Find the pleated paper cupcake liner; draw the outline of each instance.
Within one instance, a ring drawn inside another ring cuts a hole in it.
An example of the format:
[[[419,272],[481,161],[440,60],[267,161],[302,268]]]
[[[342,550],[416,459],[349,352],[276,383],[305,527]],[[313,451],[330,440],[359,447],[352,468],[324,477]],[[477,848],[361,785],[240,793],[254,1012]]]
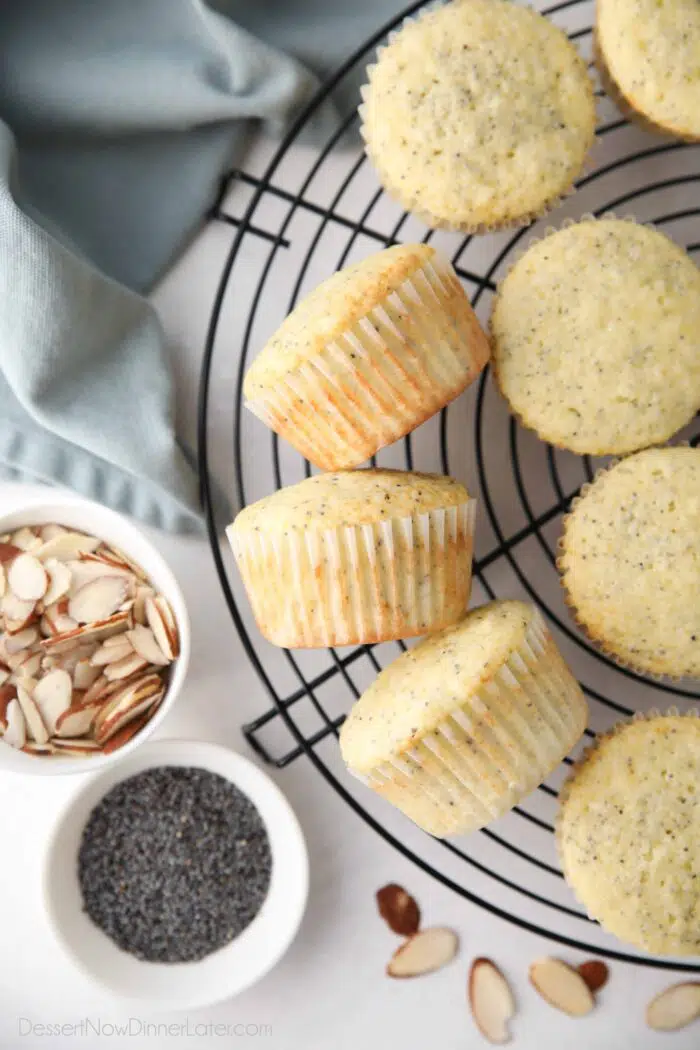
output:
[[[493,678],[483,684],[475,694],[412,749],[375,768],[365,779],[369,786],[389,800],[426,831],[438,836],[473,832],[507,812],[546,778],[580,738],[586,726],[587,706],[579,686],[563,660],[538,612],[527,629],[524,639]]]
[[[276,386],[245,406],[319,468],[333,470],[357,467],[381,448],[406,435],[460,394],[480,374],[489,357],[489,345],[457,276],[448,261],[436,252],[431,261],[422,266],[352,327],[324,347],[323,351],[280,380]]]
[[[411,516],[325,530],[290,530],[284,534],[256,531],[245,533],[229,531],[229,538],[260,630],[272,643],[289,648],[309,648],[381,642],[429,633],[457,621],[465,613],[470,595],[476,503],[473,499],[460,504]]]

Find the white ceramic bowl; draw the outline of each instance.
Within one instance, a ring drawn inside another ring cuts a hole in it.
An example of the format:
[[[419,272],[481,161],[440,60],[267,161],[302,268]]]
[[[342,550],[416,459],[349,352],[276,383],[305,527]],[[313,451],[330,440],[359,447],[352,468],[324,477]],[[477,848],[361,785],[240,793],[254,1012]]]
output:
[[[302,831],[291,807],[274,783],[251,761],[218,745],[177,740],[150,742],[115,769],[107,770],[81,788],[57,823],[47,849],[44,874],[44,891],[49,919],[62,945],[83,973],[119,997],[146,1001],[155,1009],[179,1010],[196,1009],[230,998],[260,979],[284,954],[296,934],[305,909],[308,892],[308,857]],[[117,946],[84,914],[76,864],[82,833],[92,809],[112,787],[127,777],[161,765],[192,766],[212,771],[231,781],[254,803],[267,829],[272,853],[272,875],[267,898],[254,920],[236,939],[198,962],[165,964],[140,961]]]
[[[60,524],[91,534],[119,547],[142,568],[152,581],[156,589],[166,597],[177,620],[180,642],[180,654],[171,667],[168,687],[163,700],[151,719],[135,737],[121,748],[109,754],[72,758],[57,756],[42,757],[25,754],[0,741],[0,769],[38,775],[94,772],[121,761],[149,737],[166,716],[181,689],[188,667],[190,648],[190,625],[183,595],[172,571],[156,548],[135,525],[125,518],[100,505],[69,493],[53,490],[22,502],[20,507],[0,516],[0,535],[26,525]]]

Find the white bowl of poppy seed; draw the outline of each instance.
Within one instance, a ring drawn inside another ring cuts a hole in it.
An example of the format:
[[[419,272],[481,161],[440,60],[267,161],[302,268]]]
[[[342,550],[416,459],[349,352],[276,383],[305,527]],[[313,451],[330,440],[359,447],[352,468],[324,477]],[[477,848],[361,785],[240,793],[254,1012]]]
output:
[[[158,550],[137,526],[111,510],[70,493],[54,491],[27,499],[0,516],[0,769],[35,775],[94,772],[124,759],[151,735],[167,714],[183,686],[189,660],[190,626],[185,602],[177,580]],[[143,604],[165,609],[171,633],[161,641],[172,648],[166,655],[156,643]],[[129,639],[141,646],[145,640],[156,665],[140,657]],[[96,724],[111,712],[119,712],[113,723]]]
[[[166,739],[147,744],[124,762],[90,780],[72,799],[54,830],[45,858],[44,892],[49,920],[66,954],[84,974],[113,995],[164,1010],[192,1010],[231,998],[261,978],[285,953],[301,924],[308,893],[308,858],[303,834],[291,807],[271,779],[247,759],[217,744]]]

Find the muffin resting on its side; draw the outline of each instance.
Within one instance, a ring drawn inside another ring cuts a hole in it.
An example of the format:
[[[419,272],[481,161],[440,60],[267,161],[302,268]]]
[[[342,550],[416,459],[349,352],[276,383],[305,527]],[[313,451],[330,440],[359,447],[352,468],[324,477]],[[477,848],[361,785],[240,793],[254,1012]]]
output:
[[[341,751],[348,768],[425,830],[437,836],[472,832],[508,811],[545,779],[583,734],[588,709],[579,686],[564,663],[536,607],[519,601],[497,601],[471,612],[458,623],[426,639],[386,668],[352,708],[340,732]]]
[[[630,220],[587,220],[561,229],[532,244],[501,283],[495,300],[491,323],[494,374],[513,412],[545,441],[581,454],[623,454],[665,441],[691,420],[700,406],[700,271],[685,251],[661,233]]]
[[[245,405],[319,468],[332,470],[356,467],[385,446],[410,432],[460,394],[478,376],[488,360],[489,345],[453,267],[430,246],[420,244],[391,247],[331,276],[299,303],[254,361],[244,380]]]
[[[624,941],[655,954],[700,955],[700,800],[696,791],[700,776],[700,719],[670,714],[626,723],[601,737],[576,767],[561,792],[557,839],[565,878],[588,911],[607,930]]]
[[[568,601],[581,625],[613,658],[639,671],[672,676],[700,676],[700,448],[674,447],[647,450],[629,457],[600,473],[575,503],[564,524],[559,565]]]
[[[319,647],[377,642],[426,633],[450,624],[463,615],[470,596],[475,504],[463,486],[447,476],[370,469],[317,475],[244,508],[227,531],[259,628],[270,641],[284,647]]]
[[[604,82],[624,111],[656,130],[690,140],[700,140],[700,4],[693,0],[597,0],[595,38],[597,59]]]
[[[406,23],[378,53],[376,64],[369,67],[360,114],[367,151],[385,188],[401,205],[431,226],[471,232],[525,224],[554,206],[571,188],[594,141],[596,116],[593,88],[584,62],[562,31],[538,13],[508,0],[455,0]]]

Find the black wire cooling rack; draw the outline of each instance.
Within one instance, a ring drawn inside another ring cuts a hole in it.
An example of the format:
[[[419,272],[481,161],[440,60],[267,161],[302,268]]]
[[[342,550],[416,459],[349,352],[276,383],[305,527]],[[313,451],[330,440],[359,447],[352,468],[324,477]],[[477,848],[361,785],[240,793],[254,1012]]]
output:
[[[525,929],[588,952],[665,969],[700,972],[698,964],[625,952],[580,910],[561,877],[553,841],[557,791],[566,772],[566,764],[510,814],[476,835],[447,842],[423,834],[347,774],[338,758],[336,735],[351,702],[404,646],[398,643],[308,653],[276,650],[262,639],[253,625],[222,530],[226,523],[214,494],[222,484],[239,506],[310,474],[310,466],[242,408],[242,380],[251,358],[301,295],[334,270],[384,246],[407,241],[428,240],[449,254],[483,322],[496,284],[531,237],[544,232],[547,221],[514,233],[465,238],[430,231],[399,210],[382,192],[356,137],[356,110],[339,114],[321,147],[306,146],[303,134],[337,89],[356,82],[389,32],[424,4],[416,2],[351,56],[299,116],[260,178],[236,170],[227,177],[213,217],[236,228],[214,297],[200,386],[199,449],[203,499],[214,561],[230,614],[272,704],[243,730],[260,757],[282,768],[304,754],[345,802],[395,848],[460,895]],[[526,595],[541,607],[590,701],[591,718],[587,739],[636,710],[692,707],[700,697],[690,683],[660,683],[615,665],[589,643],[566,613],[554,565],[561,518],[583,483],[592,479],[599,463],[547,447],[509,417],[487,371],[473,388],[408,438],[377,455],[379,465],[445,472],[465,480],[480,506],[474,573],[474,601]],[[611,211],[654,223],[693,253],[700,251],[700,146],[659,139],[627,123],[600,89],[598,140],[589,169],[577,183],[577,190],[549,220],[550,224]],[[590,60],[592,4],[567,0],[544,9]],[[678,439],[700,444],[698,419]],[[217,453],[225,433],[232,443]]]

